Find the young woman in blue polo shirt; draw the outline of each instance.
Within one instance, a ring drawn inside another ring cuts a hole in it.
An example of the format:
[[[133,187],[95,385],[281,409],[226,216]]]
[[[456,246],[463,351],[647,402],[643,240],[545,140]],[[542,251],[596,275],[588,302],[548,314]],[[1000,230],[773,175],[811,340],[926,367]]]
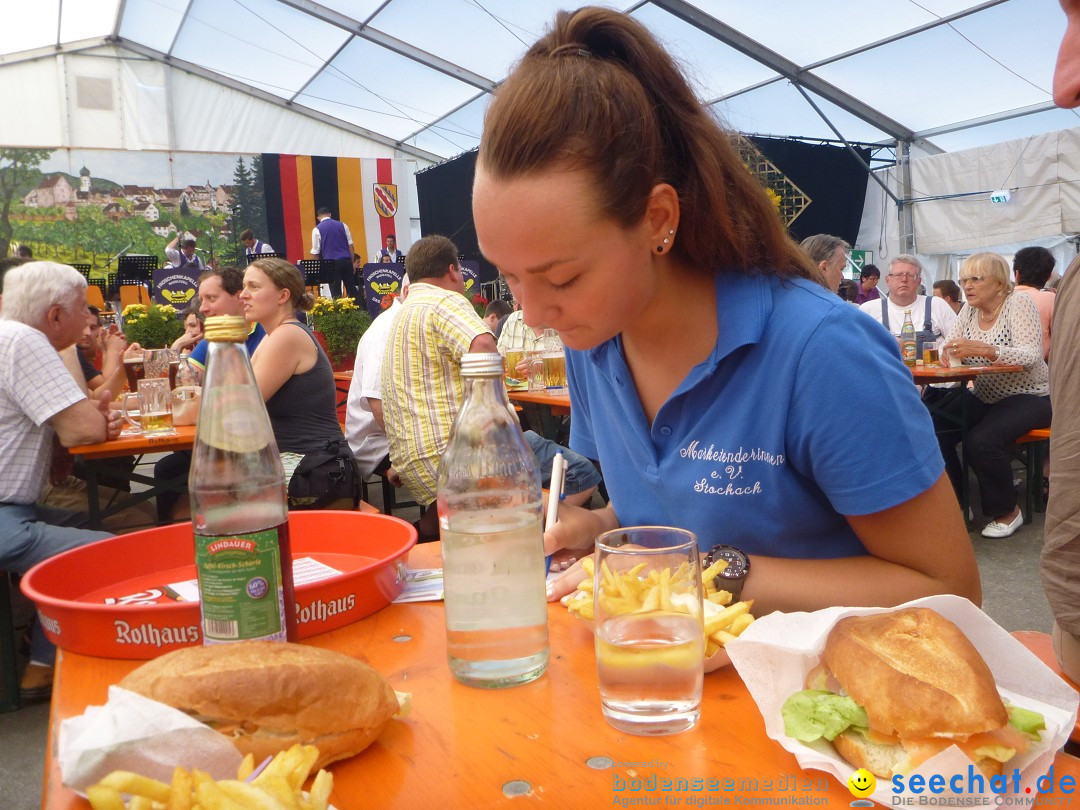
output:
[[[972,549],[926,413],[891,335],[822,287],[816,270],[790,239],[767,195],[742,164],[727,134],[703,108],[668,54],[638,22],[612,10],[589,8],[557,15],[553,30],[535,44],[499,91],[487,113],[474,185],[474,216],[481,249],[503,274],[523,309],[525,322],[556,328],[564,342],[573,405],[571,447],[601,464],[612,503],[601,511],[566,508],[545,538],[549,548],[587,548],[603,529],[646,523],[681,526],[697,532],[702,552],[722,543],[740,548],[752,564],[742,593],[757,600],[755,611],[814,609],[830,605],[888,605],[925,595],[952,592],[980,601],[980,584]]]

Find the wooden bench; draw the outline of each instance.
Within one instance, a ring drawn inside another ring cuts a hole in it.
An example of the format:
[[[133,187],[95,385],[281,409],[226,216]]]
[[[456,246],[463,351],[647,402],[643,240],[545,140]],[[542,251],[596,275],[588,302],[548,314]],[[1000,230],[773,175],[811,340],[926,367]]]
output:
[[[1044,512],[1046,505],[1042,487],[1043,477],[1042,472],[1050,435],[1050,428],[1032,430],[1016,439],[1017,455],[1026,468],[1024,523],[1031,523],[1033,511]]]

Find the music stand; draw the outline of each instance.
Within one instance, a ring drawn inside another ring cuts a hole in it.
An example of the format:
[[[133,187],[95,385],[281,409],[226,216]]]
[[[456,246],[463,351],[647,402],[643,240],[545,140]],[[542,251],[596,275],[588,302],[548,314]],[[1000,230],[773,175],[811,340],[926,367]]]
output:
[[[158,260],[156,256],[140,254],[131,254],[119,257],[118,262],[117,276],[120,284],[149,284],[154,270],[158,269]]]
[[[152,281],[153,272],[158,268],[158,260],[156,256],[144,254],[128,254],[118,258],[117,279],[119,287],[130,286],[142,287],[146,294],[145,299],[152,301],[153,286]],[[143,295],[130,291],[134,294],[136,302],[143,301]]]
[[[305,287],[317,287],[328,282],[330,275],[328,271],[330,263],[328,260],[318,259],[313,259],[309,260],[302,260],[297,264],[304,278]]]
[[[249,255],[245,253],[246,261],[247,266],[257,259],[270,258],[286,259],[285,254],[280,252],[263,252],[265,253],[251,254]]]
[[[71,263],[70,266],[77,270],[85,279],[89,280],[90,276],[89,275],[91,268],[91,264],[87,263]]]

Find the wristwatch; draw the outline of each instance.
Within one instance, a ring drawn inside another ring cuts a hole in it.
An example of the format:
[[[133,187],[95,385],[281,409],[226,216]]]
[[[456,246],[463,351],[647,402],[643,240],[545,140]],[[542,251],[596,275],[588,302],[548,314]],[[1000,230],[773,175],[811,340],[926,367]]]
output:
[[[717,589],[731,592],[733,601],[738,601],[751,566],[748,556],[742,551],[730,545],[715,545],[707,553],[705,562],[706,568],[721,559],[728,563],[726,568],[713,579]]]

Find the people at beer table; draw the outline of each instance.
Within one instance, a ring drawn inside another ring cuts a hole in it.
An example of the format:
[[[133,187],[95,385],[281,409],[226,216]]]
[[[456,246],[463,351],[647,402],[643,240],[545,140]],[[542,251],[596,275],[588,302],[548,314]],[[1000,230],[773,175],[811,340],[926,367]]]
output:
[[[743,166],[726,133],[701,104],[671,57],[635,19],[608,9],[591,8],[558,14],[553,30],[533,45],[487,109],[473,192],[473,212],[481,251],[498,267],[523,311],[524,323],[556,328],[566,348],[569,387],[573,391],[571,448],[600,462],[612,503],[599,511],[565,507],[545,538],[546,548],[587,548],[601,531],[640,523],[678,526],[696,531],[702,552],[718,544],[737,546],[751,562],[742,597],[755,599],[755,611],[808,610],[834,605],[890,605],[935,593],[956,593],[980,602],[980,582],[971,544],[933,436],[932,424],[890,333],[824,288],[822,275],[791,240],[764,190]],[[880,402],[859,415],[871,443],[849,431],[852,402]],[[574,587],[583,575],[573,569],[555,584],[554,598]]]

